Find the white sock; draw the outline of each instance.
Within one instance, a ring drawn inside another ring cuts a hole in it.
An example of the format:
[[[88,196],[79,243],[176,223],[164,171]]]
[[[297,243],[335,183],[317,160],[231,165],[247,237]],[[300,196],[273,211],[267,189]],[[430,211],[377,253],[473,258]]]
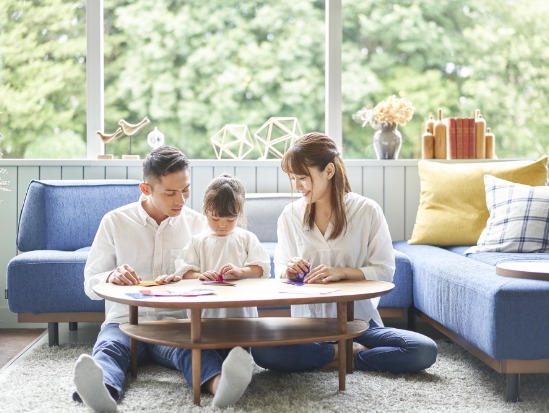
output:
[[[253,367],[252,364],[252,356],[241,347],[235,347],[229,354],[222,366],[221,378],[215,395],[212,402],[212,406],[217,407],[226,407],[237,402],[243,394],[251,380]]]
[[[74,368],[74,381],[77,391],[83,402],[95,412],[113,412],[117,410],[117,404],[110,394],[103,381],[104,377],[102,368],[96,363],[92,357],[86,354],[82,354],[76,362]]]

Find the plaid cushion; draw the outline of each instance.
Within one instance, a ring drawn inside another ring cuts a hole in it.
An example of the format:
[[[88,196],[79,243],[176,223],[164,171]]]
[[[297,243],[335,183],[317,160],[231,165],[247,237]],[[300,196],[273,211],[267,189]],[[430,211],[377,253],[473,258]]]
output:
[[[490,175],[484,175],[487,207],[490,213],[486,228],[482,232],[476,246],[469,248],[464,254],[478,252],[540,253],[549,252],[549,186],[532,186],[517,184],[500,179]]]

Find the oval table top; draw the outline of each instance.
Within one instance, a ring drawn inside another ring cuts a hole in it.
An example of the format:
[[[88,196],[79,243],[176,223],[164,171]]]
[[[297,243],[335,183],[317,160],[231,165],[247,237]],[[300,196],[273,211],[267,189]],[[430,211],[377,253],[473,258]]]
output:
[[[549,280],[549,262],[545,261],[511,261],[502,263],[496,265],[496,272],[498,275],[510,277],[540,280]]]
[[[236,286],[215,285],[211,284],[203,285],[198,279],[191,279],[169,284],[172,286],[184,287],[189,289],[211,289],[215,293],[209,295],[157,297],[138,299],[130,297],[126,293],[137,293],[141,290],[150,290],[155,292],[167,291],[165,286],[144,287],[140,286],[120,286],[109,283],[96,285],[93,288],[97,295],[107,300],[133,306],[176,309],[181,308],[229,308],[255,306],[271,306],[297,304],[309,304],[354,301],[379,297],[389,292],[394,288],[394,284],[382,281],[342,281],[326,284],[308,284],[302,287],[286,284],[280,279],[253,279],[231,280]],[[313,294],[297,294],[284,292],[304,288],[312,289]],[[338,290],[325,294],[321,293],[330,289]],[[314,294],[313,289],[318,289],[318,294]]]

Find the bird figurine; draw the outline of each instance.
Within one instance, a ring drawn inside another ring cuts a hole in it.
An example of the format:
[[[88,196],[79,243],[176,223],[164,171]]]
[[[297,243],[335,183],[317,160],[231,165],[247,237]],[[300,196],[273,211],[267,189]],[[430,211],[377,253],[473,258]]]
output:
[[[143,120],[136,124],[131,124],[126,121],[122,118],[118,123],[122,128],[123,132],[128,136],[132,136],[134,135],[146,125],[150,123],[150,121],[146,116]]]
[[[122,135],[123,135],[123,131],[121,127],[119,127],[114,133],[110,134],[106,134],[99,131],[95,132],[101,137],[102,142],[106,144],[111,141],[118,138]]]

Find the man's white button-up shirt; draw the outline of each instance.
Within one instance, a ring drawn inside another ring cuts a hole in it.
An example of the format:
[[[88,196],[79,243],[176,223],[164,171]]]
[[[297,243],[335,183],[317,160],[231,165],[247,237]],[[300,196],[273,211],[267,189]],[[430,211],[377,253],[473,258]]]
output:
[[[146,212],[141,203],[145,199],[143,195],[139,201],[119,208],[106,214],[101,222],[91,248],[84,272],[85,278],[85,292],[92,300],[103,299],[95,294],[92,287],[105,282],[111,272],[123,264],[131,266],[143,281],[150,281],[163,274],[171,274],[175,272],[175,260],[192,236],[201,232],[207,228],[207,222],[205,216],[185,206],[179,216],[166,218],[159,226]],[[105,304],[105,321],[103,326],[109,323],[123,323],[129,321],[127,305],[111,302],[107,300]],[[170,310],[139,307],[139,320],[153,320],[165,318],[186,318],[186,310]]]

